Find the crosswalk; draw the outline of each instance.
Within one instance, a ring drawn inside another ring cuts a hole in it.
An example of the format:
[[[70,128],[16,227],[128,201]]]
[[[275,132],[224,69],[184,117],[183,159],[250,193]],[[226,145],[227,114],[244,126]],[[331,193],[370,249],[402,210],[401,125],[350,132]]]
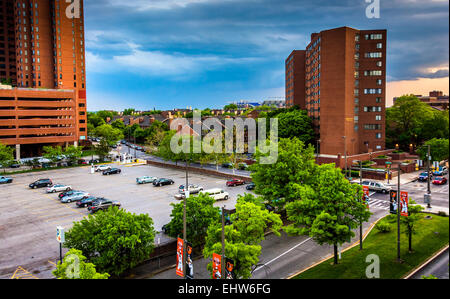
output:
[[[374,209],[389,210],[390,209],[390,205],[389,201],[376,199],[372,198],[370,198],[369,203],[369,207],[370,209]]]

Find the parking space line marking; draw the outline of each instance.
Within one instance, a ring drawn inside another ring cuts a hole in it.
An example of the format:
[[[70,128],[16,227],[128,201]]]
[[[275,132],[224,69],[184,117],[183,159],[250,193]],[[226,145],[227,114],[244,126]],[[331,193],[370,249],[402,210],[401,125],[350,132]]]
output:
[[[31,273],[23,268],[24,267],[18,266],[18,267],[15,271],[13,275],[12,275],[10,279],[29,279],[33,278],[34,279],[39,279],[36,277]]]

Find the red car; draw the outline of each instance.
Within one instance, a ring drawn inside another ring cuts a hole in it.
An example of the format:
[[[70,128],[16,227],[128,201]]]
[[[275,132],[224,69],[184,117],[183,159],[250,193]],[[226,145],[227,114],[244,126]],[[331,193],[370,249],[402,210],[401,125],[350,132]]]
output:
[[[242,180],[238,179],[231,179],[226,182],[226,186],[230,187],[233,186],[243,185],[246,183]]]
[[[435,185],[443,185],[447,183],[447,179],[444,177],[435,177],[433,181],[431,182]]]

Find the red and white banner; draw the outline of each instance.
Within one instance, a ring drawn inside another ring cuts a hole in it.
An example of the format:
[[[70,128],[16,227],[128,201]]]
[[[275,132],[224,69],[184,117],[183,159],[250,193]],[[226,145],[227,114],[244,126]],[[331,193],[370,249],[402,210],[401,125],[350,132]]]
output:
[[[362,202],[367,206],[365,207],[369,208],[369,201],[370,191],[368,186],[363,186],[363,197]]]
[[[180,238],[178,238],[177,241],[177,259],[176,274],[179,276],[184,277],[183,266],[183,250],[184,240]]]
[[[215,279],[221,279],[222,277],[221,268],[221,255],[214,253],[213,252],[212,267],[213,271],[212,272],[212,278]]]
[[[401,216],[409,217],[408,216],[408,204],[409,206],[408,192],[402,191],[401,191],[400,196],[400,210]]]

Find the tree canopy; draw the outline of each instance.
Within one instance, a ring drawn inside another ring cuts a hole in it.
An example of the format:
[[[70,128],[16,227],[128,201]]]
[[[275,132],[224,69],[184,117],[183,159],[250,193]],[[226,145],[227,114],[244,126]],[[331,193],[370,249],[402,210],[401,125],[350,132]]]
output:
[[[110,275],[107,273],[98,273],[94,264],[86,262],[86,257],[82,255],[82,251],[75,249],[70,249],[65,255],[63,259],[63,263],[58,262],[56,269],[52,272],[54,276],[58,279],[108,279]]]

